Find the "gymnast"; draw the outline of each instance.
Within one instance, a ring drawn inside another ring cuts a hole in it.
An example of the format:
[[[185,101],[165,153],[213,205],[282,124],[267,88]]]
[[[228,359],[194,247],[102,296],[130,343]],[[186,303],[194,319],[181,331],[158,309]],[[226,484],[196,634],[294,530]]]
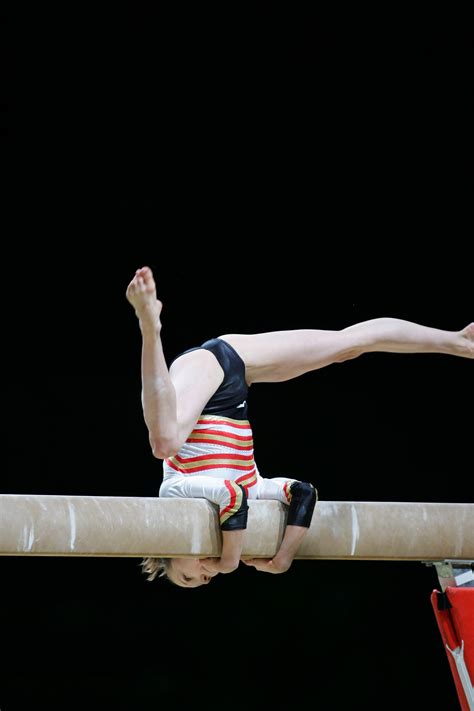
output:
[[[289,569],[300,544],[310,525],[318,494],[312,484],[285,477],[265,478],[259,474],[254,458],[251,427],[247,417],[247,397],[249,386],[259,382],[282,382],[323,367],[358,357],[367,352],[416,353],[437,353],[474,358],[474,322],[459,331],[445,331],[394,318],[378,318],[355,324],[339,331],[307,329],[252,334],[226,334],[183,352],[167,367],[161,341],[161,303],[157,298],[155,281],[150,267],[143,267],[137,270],[126,291],[126,295],[138,318],[142,339],[141,373],[143,414],[153,455],[163,461],[163,480],[158,494],[164,497],[206,498],[218,507],[222,542],[221,558],[144,558],[141,565],[149,581],[161,576],[182,587],[194,588],[209,583],[218,573],[231,573],[239,566],[248,513],[248,499],[275,499],[288,506],[287,522],[281,545],[272,559],[245,559],[243,563],[269,573],[283,573]]]

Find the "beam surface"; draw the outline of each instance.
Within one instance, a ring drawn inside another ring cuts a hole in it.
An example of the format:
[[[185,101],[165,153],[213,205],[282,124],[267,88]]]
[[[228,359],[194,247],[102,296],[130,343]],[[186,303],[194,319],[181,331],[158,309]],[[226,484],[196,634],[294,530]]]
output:
[[[0,495],[0,555],[148,557],[212,557],[220,555],[221,539],[216,507],[203,499],[189,499],[44,495]],[[430,560],[474,560],[474,504],[377,502],[340,502],[320,501],[316,507],[311,526],[298,551],[297,559]],[[250,508],[243,555],[253,557],[272,557],[278,549],[286,523],[286,507],[276,501],[249,501]]]

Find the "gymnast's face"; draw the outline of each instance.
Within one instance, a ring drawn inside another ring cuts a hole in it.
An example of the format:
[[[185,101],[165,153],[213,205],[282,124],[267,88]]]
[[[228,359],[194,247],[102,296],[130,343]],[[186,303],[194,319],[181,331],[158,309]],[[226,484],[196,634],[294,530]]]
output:
[[[182,587],[193,588],[208,584],[213,577],[219,573],[213,569],[215,565],[215,560],[211,558],[196,559],[184,558],[172,558],[167,574],[171,581]]]

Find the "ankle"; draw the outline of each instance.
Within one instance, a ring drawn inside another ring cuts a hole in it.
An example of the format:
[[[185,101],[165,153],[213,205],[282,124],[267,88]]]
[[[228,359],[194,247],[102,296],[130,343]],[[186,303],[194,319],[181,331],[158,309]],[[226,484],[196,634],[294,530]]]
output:
[[[159,319],[144,318],[137,314],[139,321],[139,325],[143,338],[149,337],[154,338],[160,337],[162,327],[161,322]]]

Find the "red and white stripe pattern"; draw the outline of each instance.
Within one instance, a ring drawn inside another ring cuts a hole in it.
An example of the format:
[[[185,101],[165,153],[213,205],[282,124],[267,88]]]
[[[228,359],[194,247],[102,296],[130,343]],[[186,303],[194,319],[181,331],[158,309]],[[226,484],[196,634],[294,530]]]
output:
[[[239,511],[242,505],[242,501],[243,495],[242,491],[235,481],[226,479],[225,482],[230,498],[228,505],[221,509],[219,515],[220,525],[222,525],[226,520]]]
[[[287,480],[283,485],[283,492],[286,498],[286,502],[289,504],[291,503],[292,495],[291,490],[291,486],[294,482],[294,480]]]
[[[254,459],[252,430],[248,420],[238,420],[216,415],[201,415],[189,437],[176,455],[164,461],[164,478],[175,476],[177,472],[185,476],[201,475],[234,481],[247,489],[255,485],[257,480],[257,473]]]

